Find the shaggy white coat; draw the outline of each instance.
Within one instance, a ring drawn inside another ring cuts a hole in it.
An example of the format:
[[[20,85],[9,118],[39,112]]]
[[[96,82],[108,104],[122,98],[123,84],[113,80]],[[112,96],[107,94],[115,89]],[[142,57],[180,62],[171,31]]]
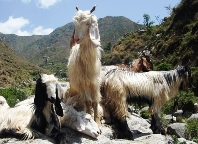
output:
[[[87,103],[86,104],[86,110],[90,115],[91,111],[92,106],[94,110],[94,120],[99,124],[101,123],[100,122],[98,114],[97,106],[101,98],[100,89],[101,81],[101,77],[100,73],[101,69],[101,55],[100,38],[96,16],[90,13],[90,11],[84,11],[78,10],[78,11],[74,16],[73,21],[74,19],[75,32],[73,37],[76,44],[72,47],[67,67],[68,69],[68,75],[70,83],[70,96],[72,96],[79,95],[83,102]]]
[[[108,73],[103,80],[104,80],[102,86],[102,94],[104,97],[103,102],[105,105],[110,111],[113,116],[117,117],[122,120],[125,120],[128,115],[127,106],[127,99],[130,99],[130,97],[137,97],[142,96],[151,100],[153,99],[152,105],[150,106],[148,111],[152,114],[159,113],[163,105],[174,96],[179,91],[179,87],[183,81],[185,87],[188,82],[188,77],[186,72],[182,75],[180,76],[177,69],[169,71],[153,71],[141,73],[137,73],[129,71],[120,70],[116,69],[118,70],[113,70]],[[166,76],[169,80],[168,82],[166,78],[165,79]]]

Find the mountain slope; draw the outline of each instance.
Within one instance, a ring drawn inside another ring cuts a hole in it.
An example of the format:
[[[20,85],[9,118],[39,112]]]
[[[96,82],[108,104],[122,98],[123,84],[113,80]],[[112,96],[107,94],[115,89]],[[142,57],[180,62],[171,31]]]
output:
[[[8,35],[0,34],[0,37],[4,38],[6,42],[12,46],[15,52],[21,56],[22,57],[33,63],[37,64],[37,65],[55,72],[61,70],[65,71],[66,67],[67,60],[69,56],[69,50],[70,52],[69,46],[70,38],[73,32],[74,26],[73,27],[73,22],[71,22],[62,27],[60,27],[54,30],[51,34],[44,36],[34,36],[22,37],[14,35]],[[123,35],[129,32],[133,32],[142,27],[142,25],[137,24],[126,18],[122,16],[115,17],[109,16],[107,16],[107,17],[99,19],[98,22],[100,32],[101,40],[102,47],[103,47],[109,43],[113,44],[116,41]]]
[[[27,84],[32,82],[33,77],[38,77],[38,72],[40,71],[45,73],[49,73],[48,71],[41,68],[27,61],[16,55],[11,47],[5,42],[0,38],[0,86],[3,87],[15,86],[20,87],[27,86]]]
[[[139,31],[135,33],[131,33],[125,37],[122,38],[113,45],[110,52],[105,54],[103,58],[104,63],[109,64],[123,63],[127,63],[137,57],[139,51],[146,49],[150,51],[151,55],[150,56],[153,61],[155,70],[161,70],[172,69],[176,67],[177,65],[182,63],[185,64],[191,61],[191,65],[193,77],[193,82],[196,87],[198,87],[198,52],[197,48],[198,44],[198,0],[182,0],[178,6],[174,8],[170,17],[164,22],[157,26],[146,27],[143,31]]]
[[[61,49],[61,53],[63,48],[64,49],[68,49],[69,48],[69,44],[70,38],[73,32],[73,22],[71,22],[62,27],[60,27],[54,30],[51,34],[44,36],[36,36],[22,37],[14,35],[8,35],[0,34],[0,37],[4,39],[7,43],[13,47],[14,51],[23,57],[34,62],[34,57],[39,57],[35,55],[39,54],[42,50],[44,50],[52,48],[56,48],[54,47]],[[102,46],[109,42],[113,44],[116,40],[126,33],[133,31],[135,31],[143,26],[138,24],[122,16],[115,17],[109,16],[107,16],[107,17],[99,19],[98,21],[101,38],[101,42]],[[24,41],[25,37],[27,39]],[[46,55],[48,55],[47,52]]]
[[[129,19],[122,16],[112,17],[113,16],[108,16],[104,18],[98,20],[98,22],[100,33],[101,40],[102,46],[103,46],[108,43],[111,42],[112,44],[117,41],[120,37],[129,32],[132,32],[137,30],[143,27],[143,26],[138,24],[134,22]]]
[[[0,37],[13,48],[16,54],[20,54],[23,49],[21,48],[27,47],[27,46],[35,41],[36,41],[44,37],[45,36],[40,35],[26,36],[18,36],[14,34],[4,34],[0,33]]]

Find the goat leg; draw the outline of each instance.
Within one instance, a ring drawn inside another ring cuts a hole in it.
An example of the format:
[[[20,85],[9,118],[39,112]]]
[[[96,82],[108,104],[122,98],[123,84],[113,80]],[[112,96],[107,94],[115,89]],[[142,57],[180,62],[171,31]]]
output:
[[[66,133],[61,132],[58,128],[54,127],[51,132],[49,136],[55,139],[56,143],[59,144],[68,144]]]

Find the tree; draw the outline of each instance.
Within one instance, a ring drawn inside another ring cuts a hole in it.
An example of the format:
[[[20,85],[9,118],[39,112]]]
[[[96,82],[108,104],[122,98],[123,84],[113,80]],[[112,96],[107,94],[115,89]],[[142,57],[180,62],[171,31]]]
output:
[[[111,42],[108,42],[104,47],[104,51],[107,52],[111,50],[111,46],[112,46]]]
[[[144,20],[144,22],[143,22],[146,27],[146,30],[148,35],[152,34],[153,30],[152,27],[154,23],[154,21],[150,21],[150,16],[148,14],[144,14],[143,16]]]
[[[144,22],[143,22],[146,27],[151,27],[154,23],[154,21],[150,21],[150,16],[148,14],[144,14],[143,16],[144,20]]]

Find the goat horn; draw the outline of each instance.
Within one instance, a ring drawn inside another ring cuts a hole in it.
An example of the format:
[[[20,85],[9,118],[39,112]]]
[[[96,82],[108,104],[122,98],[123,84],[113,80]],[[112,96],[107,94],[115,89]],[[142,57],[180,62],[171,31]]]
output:
[[[91,13],[95,10],[96,6],[97,5],[95,5],[90,12]]]
[[[76,8],[77,12],[79,9],[77,5]]]

